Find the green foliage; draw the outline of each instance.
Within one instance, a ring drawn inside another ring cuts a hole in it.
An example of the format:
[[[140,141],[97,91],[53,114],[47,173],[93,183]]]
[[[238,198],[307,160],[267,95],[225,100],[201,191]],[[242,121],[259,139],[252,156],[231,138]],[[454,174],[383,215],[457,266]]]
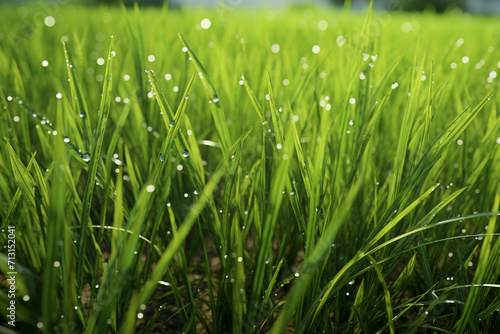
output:
[[[35,25],[29,38],[13,22],[17,8],[2,6],[0,45],[0,196],[1,246],[7,245],[7,227],[16,226],[16,328],[3,323],[0,332],[47,333],[153,333],[158,332],[215,333],[314,332],[379,333],[421,332],[492,333],[499,332],[499,263],[500,245],[497,220],[500,203],[500,131],[498,85],[500,46],[496,34],[500,26],[494,19],[455,15],[395,14],[388,16],[369,9],[367,15],[313,10],[280,13],[195,10],[191,12],[152,8],[60,7],[53,27]],[[7,251],[0,252],[0,272],[6,277],[10,271]],[[5,279],[0,294],[2,310],[10,303]]]

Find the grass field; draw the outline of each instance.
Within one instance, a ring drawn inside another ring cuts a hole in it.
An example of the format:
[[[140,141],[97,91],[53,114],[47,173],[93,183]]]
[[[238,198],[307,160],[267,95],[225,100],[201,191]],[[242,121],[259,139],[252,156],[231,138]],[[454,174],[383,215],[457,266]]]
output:
[[[44,9],[35,4],[24,8],[0,6],[0,198],[2,287],[0,291],[1,333],[209,333],[500,333],[498,213],[500,201],[500,99],[497,94],[500,66],[500,23],[496,17],[475,17],[454,12],[441,15],[319,9],[291,9],[283,12],[238,10],[227,6],[214,10],[184,10],[59,6]],[[14,300],[15,321],[8,317]]]

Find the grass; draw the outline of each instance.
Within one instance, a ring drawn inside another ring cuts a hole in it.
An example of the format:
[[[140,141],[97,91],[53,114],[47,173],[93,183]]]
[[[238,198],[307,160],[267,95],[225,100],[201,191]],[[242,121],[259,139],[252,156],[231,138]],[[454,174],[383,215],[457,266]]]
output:
[[[203,332],[226,333],[288,332],[369,333],[499,333],[499,244],[497,223],[500,201],[500,100],[496,93],[500,62],[499,23],[493,17],[473,17],[453,12],[442,15],[371,12],[360,14],[332,10],[292,9],[282,12],[220,9],[183,10],[62,6],[53,8],[56,25],[47,28],[37,4],[22,8],[2,6],[0,28],[0,133],[2,138],[0,168],[1,245],[7,245],[7,227],[16,226],[16,327],[3,323],[1,333],[108,333]],[[0,291],[0,308],[9,306],[7,251],[0,254],[3,287]],[[199,25],[204,17],[212,21],[208,30]]]

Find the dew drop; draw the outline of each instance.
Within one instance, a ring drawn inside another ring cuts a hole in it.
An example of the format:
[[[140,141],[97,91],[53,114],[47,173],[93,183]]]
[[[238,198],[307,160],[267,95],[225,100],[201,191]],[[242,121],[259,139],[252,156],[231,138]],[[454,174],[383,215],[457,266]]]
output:
[[[87,162],[89,161],[91,157],[90,153],[85,153],[81,155],[83,161]]]
[[[63,142],[69,143],[70,141],[69,137],[65,136],[63,140],[65,141]]]
[[[185,150],[182,152],[182,156],[186,158],[189,157],[189,153],[190,155],[189,151]]]

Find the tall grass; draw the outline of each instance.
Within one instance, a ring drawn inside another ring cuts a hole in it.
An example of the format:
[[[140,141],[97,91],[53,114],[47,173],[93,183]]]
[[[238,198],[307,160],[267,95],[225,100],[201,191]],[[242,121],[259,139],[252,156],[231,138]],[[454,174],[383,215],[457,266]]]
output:
[[[390,14],[369,10],[364,14],[307,9],[281,12],[261,11],[158,10],[152,8],[60,7],[54,28],[36,24],[28,37],[14,18],[27,10],[33,17],[38,7],[0,7],[4,18],[0,23],[0,132],[3,139],[0,163],[1,230],[16,226],[16,328],[3,323],[0,332],[125,333],[185,332],[244,333],[272,332],[416,333],[420,332],[493,333],[500,332],[498,283],[500,244],[496,225],[500,203],[500,127],[496,76],[500,66],[499,22],[492,18],[456,14]],[[0,307],[5,310],[10,301],[4,279]],[[5,252],[0,254],[0,269],[5,277],[9,271]],[[210,28],[199,25],[203,18],[210,18]],[[5,232],[0,240],[7,245]]]

